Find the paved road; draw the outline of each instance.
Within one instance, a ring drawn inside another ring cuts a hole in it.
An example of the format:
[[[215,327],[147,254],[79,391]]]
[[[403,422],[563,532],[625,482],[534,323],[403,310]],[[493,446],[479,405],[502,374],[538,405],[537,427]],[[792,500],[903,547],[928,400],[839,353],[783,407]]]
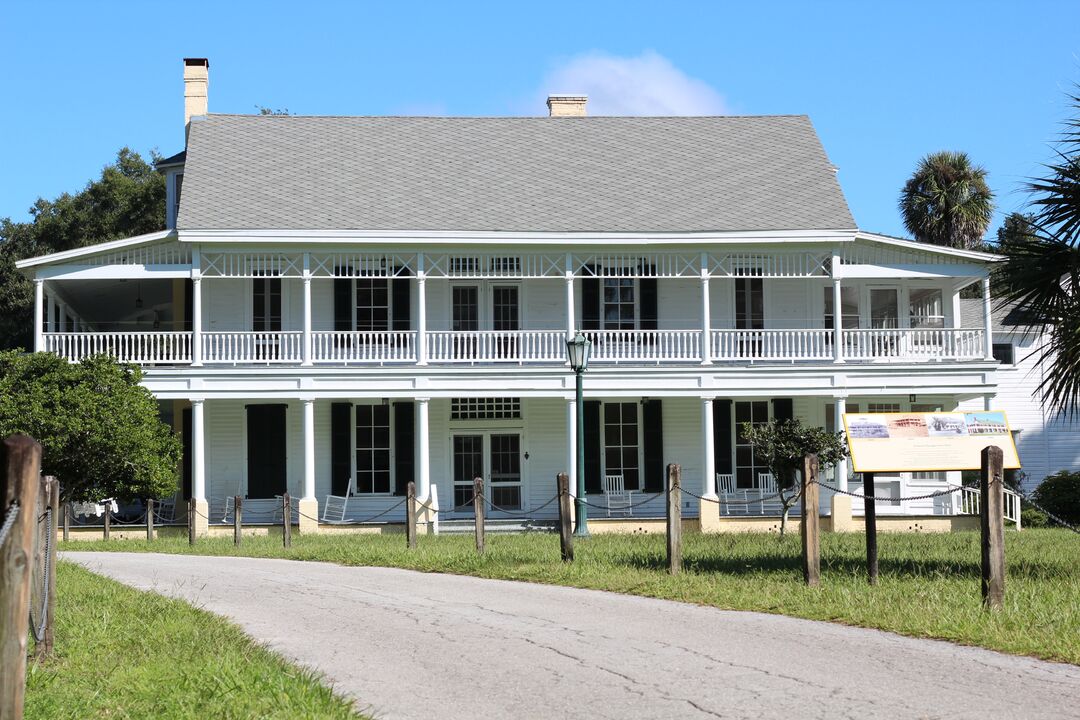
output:
[[[321,670],[339,690],[355,696],[367,711],[386,719],[561,718],[859,718],[1080,718],[1080,668],[855,628],[762,614],[722,611],[705,607],[591,591],[398,570],[267,559],[140,554],[68,552],[63,557],[138,588],[155,590],[231,618],[253,636],[290,658]]]

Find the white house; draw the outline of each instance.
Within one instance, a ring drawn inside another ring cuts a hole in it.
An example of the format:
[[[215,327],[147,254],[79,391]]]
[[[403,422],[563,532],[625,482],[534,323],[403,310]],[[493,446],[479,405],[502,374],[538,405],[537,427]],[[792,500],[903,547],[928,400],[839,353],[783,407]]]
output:
[[[35,347],[73,359],[104,351],[145,367],[145,382],[185,440],[183,487],[213,519],[227,496],[267,499],[288,490],[312,518],[327,495],[351,495],[346,517],[365,518],[395,504],[410,480],[424,499],[437,484],[445,517],[465,516],[474,476],[485,477],[491,502],[510,513],[554,518],[555,475],[574,468],[576,416],[584,414],[587,492],[600,493],[602,476],[616,475],[643,500],[662,489],[665,463],[681,463],[684,485],[712,499],[718,475],[742,489],[755,488],[765,467],[741,438],[740,423],[795,416],[832,429],[842,411],[943,410],[993,406],[1000,374],[991,349],[987,269],[996,256],[921,244],[859,231],[808,117],[585,117],[585,97],[552,96],[546,117],[326,117],[208,115],[208,61],[188,58],[184,65],[187,150],[160,164],[168,179],[168,230],[22,261],[36,288]],[[577,407],[564,342],[582,330],[593,342],[582,407]],[[878,476],[880,493],[944,487],[942,474]],[[930,500],[884,507],[881,512],[908,515],[949,514],[951,504]],[[961,312],[960,290],[981,282],[987,296],[977,322]],[[658,499],[634,510],[637,516],[664,513]],[[717,516],[716,504],[702,504],[699,512]],[[698,515],[699,503],[688,498],[686,513]]]

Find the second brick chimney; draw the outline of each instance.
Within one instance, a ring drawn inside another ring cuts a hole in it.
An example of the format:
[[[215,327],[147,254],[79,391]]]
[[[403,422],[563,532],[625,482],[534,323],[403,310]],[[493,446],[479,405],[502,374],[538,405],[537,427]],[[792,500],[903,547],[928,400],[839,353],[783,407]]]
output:
[[[205,116],[208,112],[208,75],[209,61],[205,58],[184,58],[184,92],[185,132],[188,127],[193,116]]]
[[[547,103],[550,117],[582,117],[586,116],[586,111],[587,95],[579,94],[553,94],[548,96]]]

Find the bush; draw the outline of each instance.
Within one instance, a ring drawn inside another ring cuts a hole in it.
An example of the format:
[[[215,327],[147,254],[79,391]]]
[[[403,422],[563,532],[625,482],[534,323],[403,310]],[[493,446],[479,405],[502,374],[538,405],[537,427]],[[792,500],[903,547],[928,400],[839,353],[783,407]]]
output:
[[[1049,526],[1049,519],[1046,514],[1033,507],[1024,507],[1021,513],[1021,526],[1024,528],[1043,528]]]
[[[1073,472],[1062,470],[1043,480],[1033,493],[1032,498],[1050,513],[1071,524],[1080,524],[1080,472]]]

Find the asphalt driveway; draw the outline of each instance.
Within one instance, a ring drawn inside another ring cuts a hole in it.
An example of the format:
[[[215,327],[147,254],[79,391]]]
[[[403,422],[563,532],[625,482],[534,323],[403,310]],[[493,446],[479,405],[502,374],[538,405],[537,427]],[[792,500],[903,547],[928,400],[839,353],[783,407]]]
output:
[[[235,621],[252,636],[295,661],[319,669],[338,690],[356,697],[363,710],[387,719],[561,718],[859,718],[1080,718],[1080,668],[863,629],[763,614],[725,611],[686,604],[593,591],[391,569],[352,567],[288,560],[125,553],[64,552],[63,558],[135,587],[183,599]]]

